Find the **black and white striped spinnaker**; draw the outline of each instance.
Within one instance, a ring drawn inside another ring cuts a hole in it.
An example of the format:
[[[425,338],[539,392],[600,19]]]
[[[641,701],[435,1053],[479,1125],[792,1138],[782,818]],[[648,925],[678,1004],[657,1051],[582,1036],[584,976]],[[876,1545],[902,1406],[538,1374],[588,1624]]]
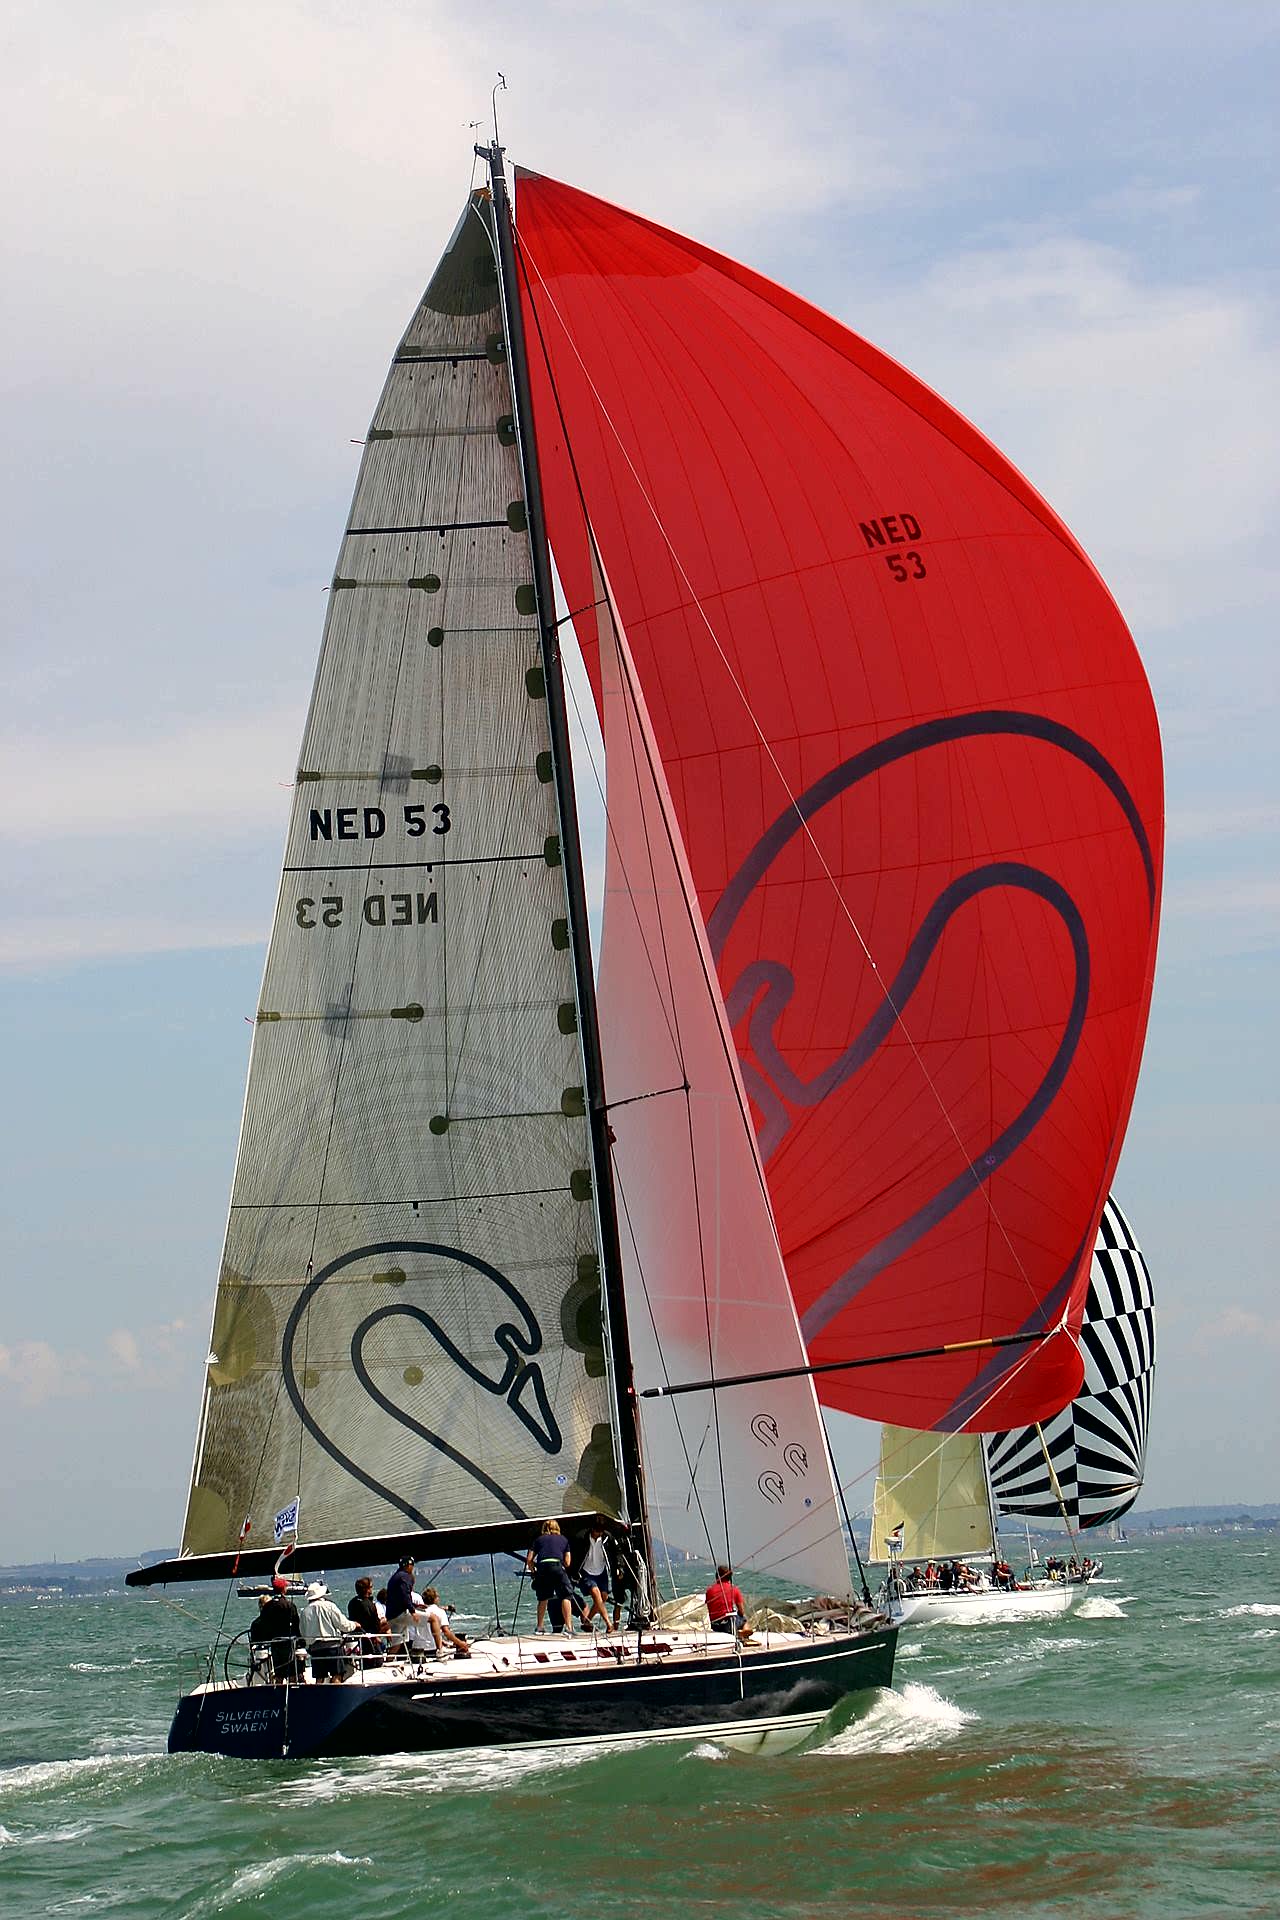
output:
[[[1096,1240],[1081,1339],[1086,1374],[1081,1392],[1071,1404],[1040,1427],[1032,1426],[991,1435],[987,1444],[991,1489],[1000,1516],[1059,1519],[1064,1508],[1071,1524],[1085,1529],[1105,1525],[1125,1514],[1134,1503],[1143,1481],[1155,1356],[1153,1296],[1149,1272],[1130,1225],[1113,1197],[1107,1199]],[[1061,1492],[1061,1506],[1045,1458],[1046,1448]]]

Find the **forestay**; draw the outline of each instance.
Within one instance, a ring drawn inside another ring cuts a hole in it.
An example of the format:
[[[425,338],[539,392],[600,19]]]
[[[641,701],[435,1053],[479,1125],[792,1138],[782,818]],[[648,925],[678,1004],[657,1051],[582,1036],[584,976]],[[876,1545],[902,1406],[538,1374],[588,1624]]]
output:
[[[780,1253],[732,1044],[659,759],[627,644],[597,574],[592,608],[576,618],[598,644],[607,773],[607,852],[599,1001],[630,1337],[637,1387],[805,1366],[803,1344]],[[641,1399],[646,1494],[653,1531],[669,1544],[710,1560],[786,1577],[810,1593],[845,1595],[851,1586],[823,1425],[810,1378],[796,1379],[671,1399]]]
[[[1105,1207],[1094,1251],[1081,1342],[1085,1365],[1084,1386],[1074,1402],[1038,1430],[1034,1427],[992,1435],[987,1443],[992,1487],[999,1514],[1037,1519],[1067,1519],[1083,1528],[1104,1526],[1129,1511],[1142,1487],[1154,1375],[1155,1347],[1154,1302],[1149,1271],[1130,1224],[1113,1197]]]
[[[247,1516],[253,1545],[270,1540],[271,1518],[300,1495],[299,1540],[349,1540],[593,1507],[616,1514],[619,1496],[600,1312],[599,1273],[550,744],[486,199],[473,199],[397,352],[369,434],[331,592],[320,662],[299,764],[282,880],[257,1019],[183,1549],[195,1555],[232,1549]]]

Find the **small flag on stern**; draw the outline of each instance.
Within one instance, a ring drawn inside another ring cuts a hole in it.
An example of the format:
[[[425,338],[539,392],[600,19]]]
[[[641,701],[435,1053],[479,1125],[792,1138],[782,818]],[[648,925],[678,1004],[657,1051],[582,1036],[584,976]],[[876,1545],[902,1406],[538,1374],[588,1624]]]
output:
[[[902,1555],[904,1544],[905,1523],[900,1520],[886,1537],[886,1546],[890,1556]]]
[[[296,1534],[298,1526],[300,1499],[299,1495],[288,1506],[276,1513],[274,1520],[274,1542],[279,1545],[286,1535],[291,1532]]]

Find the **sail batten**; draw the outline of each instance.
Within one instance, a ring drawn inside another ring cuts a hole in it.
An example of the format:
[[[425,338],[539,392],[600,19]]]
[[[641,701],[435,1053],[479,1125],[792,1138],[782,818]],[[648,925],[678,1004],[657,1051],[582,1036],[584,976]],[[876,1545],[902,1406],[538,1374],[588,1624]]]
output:
[[[985,438],[900,366],[801,300],[704,247],[557,182],[521,175],[519,220],[541,437],[552,540],[570,604],[591,601],[588,515],[636,661],[728,1010],[794,1295],[815,1363],[979,1337],[1079,1322],[1090,1247],[1132,1100],[1150,992],[1161,866],[1161,755],[1150,693],[1124,622],[1082,549],[1038,494]],[[1065,1338],[994,1364],[960,1356],[824,1378],[828,1404],[917,1426],[998,1426],[1061,1408],[1080,1383],[1079,1361]]]

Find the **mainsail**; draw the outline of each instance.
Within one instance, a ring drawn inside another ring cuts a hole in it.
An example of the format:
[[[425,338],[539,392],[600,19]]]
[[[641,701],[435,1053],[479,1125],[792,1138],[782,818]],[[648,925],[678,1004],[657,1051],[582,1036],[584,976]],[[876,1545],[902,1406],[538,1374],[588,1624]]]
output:
[[[837,323],[731,260],[572,188],[521,173],[516,217],[551,538],[571,608],[593,601],[588,514],[636,661],[750,1095],[790,1284],[816,1364],[954,1342],[1069,1329],[1034,1344],[822,1376],[826,1403],[917,1428],[1001,1428],[1056,1412],[1079,1388],[1078,1329],[1092,1244],[1134,1090],[1154,968],[1162,826],[1160,746],[1150,693],[1125,623],[1085,554],[1047,505],[991,444],[911,375]],[[583,645],[600,694],[590,626]]]
[[[550,736],[487,196],[473,198],[398,349],[371,427],[332,587],[320,663],[301,752],[279,898],[258,1013],[182,1551],[198,1556],[233,1550],[248,1517],[252,1544],[270,1540],[272,1515],[291,1515],[309,1545],[463,1528],[478,1532],[543,1512],[620,1511],[615,1421],[601,1318],[600,1269]]]
[[[895,1558],[914,1563],[936,1558],[962,1558],[993,1553],[995,1542],[991,1503],[983,1457],[983,1438],[977,1434],[943,1435],[883,1425],[879,1469],[874,1490],[869,1559],[878,1563]]]
[[[1108,1198],[1095,1245],[1081,1338],[1086,1371],[1082,1391],[1066,1409],[1042,1425],[993,1435],[986,1441],[993,1493],[1000,1515],[1056,1520],[1064,1516],[1076,1527],[1104,1526],[1130,1510],[1142,1486],[1154,1374],[1155,1346],[1154,1303],[1149,1271],[1129,1222],[1113,1198]]]
[[[607,779],[607,850],[599,1002],[632,1357],[638,1387],[805,1365],[803,1344],[772,1220],[734,1051],[659,760],[629,651],[599,577],[591,621],[598,637]],[[849,1571],[823,1425],[811,1379],[795,1378],[719,1394],[641,1400],[646,1492],[653,1529],[666,1543],[707,1559],[785,1577],[812,1593],[847,1594]]]

